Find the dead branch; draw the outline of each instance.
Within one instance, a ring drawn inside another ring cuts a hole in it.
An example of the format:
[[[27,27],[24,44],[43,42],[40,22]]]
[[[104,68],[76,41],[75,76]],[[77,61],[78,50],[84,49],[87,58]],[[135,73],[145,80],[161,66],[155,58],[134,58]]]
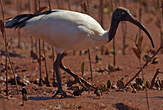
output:
[[[143,70],[147,65],[148,67],[148,65],[152,60],[159,52],[163,47],[159,47],[156,52],[151,58],[150,56],[150,59],[145,62],[145,63],[136,74],[135,76],[128,81],[125,85],[126,88],[139,74],[143,71]]]

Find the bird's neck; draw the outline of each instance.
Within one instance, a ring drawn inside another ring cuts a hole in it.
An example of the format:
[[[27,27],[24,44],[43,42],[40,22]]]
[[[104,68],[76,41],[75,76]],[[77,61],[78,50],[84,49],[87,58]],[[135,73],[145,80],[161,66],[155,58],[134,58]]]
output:
[[[106,31],[103,35],[103,39],[104,37],[106,41],[107,39],[108,42],[112,40],[114,37],[116,33],[119,23],[120,22],[112,18],[111,22],[110,29]]]
[[[108,41],[111,41],[114,37],[116,33],[119,23],[119,21],[117,21],[113,19],[112,19],[109,31],[108,32]]]

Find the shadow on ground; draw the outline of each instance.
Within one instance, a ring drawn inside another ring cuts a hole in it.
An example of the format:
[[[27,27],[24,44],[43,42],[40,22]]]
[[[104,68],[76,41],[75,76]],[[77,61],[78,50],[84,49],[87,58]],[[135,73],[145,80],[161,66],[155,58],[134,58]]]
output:
[[[71,98],[75,98],[72,96],[68,96],[64,98],[58,97],[43,97],[45,96],[40,97],[36,96],[37,97],[28,97],[28,100],[40,101],[41,100],[46,100],[59,99]]]
[[[152,98],[157,98],[163,100],[163,96],[156,96]]]
[[[19,54],[13,52],[9,52],[9,56],[11,57],[15,57],[24,58],[24,56],[22,56]],[[6,56],[7,55],[5,51],[1,50],[0,51],[0,56]]]
[[[139,110],[139,109],[131,107],[122,103],[116,103],[118,104],[114,104],[113,107],[114,107],[118,110]]]

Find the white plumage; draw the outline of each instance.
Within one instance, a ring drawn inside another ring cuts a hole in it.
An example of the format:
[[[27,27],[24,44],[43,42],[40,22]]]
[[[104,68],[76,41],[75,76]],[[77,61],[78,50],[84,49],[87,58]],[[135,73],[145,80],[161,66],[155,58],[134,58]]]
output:
[[[97,21],[91,17],[85,14],[80,13],[71,11],[63,10],[58,10],[57,12],[51,13],[47,15],[43,15],[34,17],[27,21],[27,23],[25,27],[24,26],[24,30],[28,31],[28,33],[34,35],[32,36],[40,37],[46,41],[50,44],[56,47],[57,52],[62,52],[73,49],[82,49],[92,47],[96,45],[97,46],[101,44],[107,43],[108,36],[104,33],[106,33]],[[103,35],[105,34],[106,36]]]
[[[75,78],[75,83],[80,81],[80,83],[84,81],[84,85],[88,86],[88,85],[93,88],[95,88],[89,84],[89,83],[72,72],[67,68],[63,66],[62,61],[62,60],[64,56],[64,52],[69,50],[76,49],[82,49],[101,45],[106,43],[112,40],[116,33],[117,28],[120,21],[128,21],[136,25],[145,32],[150,40],[153,47],[154,47],[154,44],[152,39],[150,35],[143,25],[135,19],[127,9],[123,8],[117,8],[113,13],[110,28],[108,31],[105,31],[100,25],[97,21],[88,15],[77,12],[64,10],[52,10],[48,11],[38,14],[25,14],[19,15],[13,18],[8,20],[5,25],[6,28],[22,28],[26,31],[33,36],[38,37],[44,40],[56,48],[57,57],[55,62],[54,63],[54,69],[56,74],[58,85],[58,90],[54,96],[54,97],[59,94],[65,98],[66,94],[63,90],[62,88],[61,77],[59,72],[59,68],[60,68],[64,70]]]

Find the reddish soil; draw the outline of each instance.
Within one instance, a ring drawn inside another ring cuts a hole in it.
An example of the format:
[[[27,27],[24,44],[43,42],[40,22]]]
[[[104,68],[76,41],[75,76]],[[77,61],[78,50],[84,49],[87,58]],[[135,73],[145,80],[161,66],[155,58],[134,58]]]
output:
[[[52,59],[48,57],[51,56],[51,47],[46,43],[46,51],[47,61],[50,83],[51,87],[46,87],[45,83],[42,87],[40,87],[32,82],[38,82],[39,76],[39,68],[37,60],[33,60],[30,56],[30,36],[26,35],[21,30],[21,48],[17,48],[18,41],[17,32],[14,30],[6,30],[9,43],[9,49],[11,61],[16,74],[20,77],[21,81],[24,79],[31,82],[25,86],[29,100],[25,102],[24,106],[21,106],[22,102],[21,94],[22,86],[18,85],[19,93],[20,94],[16,94],[16,86],[9,83],[9,96],[5,96],[5,74],[4,70],[5,62],[4,42],[0,33],[0,71],[0,110],[65,110],[63,109],[72,110],[131,110],[147,110],[146,94],[145,90],[137,91],[136,93],[132,93],[131,90],[126,92],[113,89],[103,92],[101,96],[97,96],[91,91],[87,92],[83,92],[81,96],[73,96],[71,90],[67,90],[66,82],[73,78],[63,71],[62,72],[63,88],[71,97],[61,99],[55,98],[50,97],[56,92],[57,88],[52,86]],[[116,66],[120,68],[120,71],[110,72],[111,73],[105,72],[101,73],[96,71],[106,69],[109,64],[112,64],[113,60],[113,55],[111,54],[112,48],[112,41],[104,47],[109,48],[109,55],[101,55],[99,50],[91,49],[91,55],[93,71],[93,81],[90,80],[90,75],[88,55],[86,54],[79,55],[79,52],[76,52],[76,56],[72,54],[72,51],[68,52],[68,55],[64,59],[64,64],[72,70],[77,74],[81,76],[81,66],[82,62],[85,62],[85,71],[84,78],[93,84],[97,86],[104,84],[109,80],[114,84],[123,77],[125,84],[131,78],[135,75],[138,70],[139,65],[139,61],[131,49],[134,47],[134,41],[135,37],[139,30],[131,24],[127,23],[127,44],[126,55],[122,55],[122,34],[121,25],[120,25],[116,34]],[[156,46],[154,49],[155,50],[160,46],[160,40],[159,29],[156,25],[157,17],[160,17],[159,11],[155,11],[152,0],[149,0],[149,13],[143,11],[142,22],[147,28],[151,34],[153,39]],[[147,89],[149,101],[150,110],[163,110],[163,91],[155,89]],[[160,52],[158,56],[158,64],[153,65],[153,64],[148,65],[143,71],[144,75],[144,79],[151,81],[155,73],[158,68],[163,72],[163,56]],[[17,15],[16,6],[16,2],[10,4],[6,4],[5,7],[6,16],[9,17]],[[152,48],[148,39],[145,34],[143,34],[144,38],[143,43],[143,50],[142,57],[148,49]],[[99,17],[96,13],[98,9],[93,9],[93,5],[98,5],[98,0],[93,0],[95,1],[90,2],[90,14],[95,18]],[[138,11],[138,7],[136,3],[132,2],[128,2],[127,6],[132,12],[137,13]],[[76,0],[72,0],[72,10],[76,10],[80,11],[80,3]],[[105,14],[104,18],[104,27],[108,27],[110,23],[110,15],[108,18],[108,14]],[[22,6],[21,13],[28,13],[27,8],[28,8],[25,4],[27,0],[22,0]],[[95,56],[97,55],[103,59],[99,62],[95,64]],[[42,60],[42,67],[43,77],[45,77],[44,63]],[[9,80],[14,77],[11,71],[9,71]],[[163,74],[158,74],[160,80],[163,80]],[[41,0],[43,6],[47,5],[46,1]],[[51,3],[53,8],[55,8],[54,3]],[[142,60],[141,64],[146,63]],[[66,2],[64,6],[67,8]]]

